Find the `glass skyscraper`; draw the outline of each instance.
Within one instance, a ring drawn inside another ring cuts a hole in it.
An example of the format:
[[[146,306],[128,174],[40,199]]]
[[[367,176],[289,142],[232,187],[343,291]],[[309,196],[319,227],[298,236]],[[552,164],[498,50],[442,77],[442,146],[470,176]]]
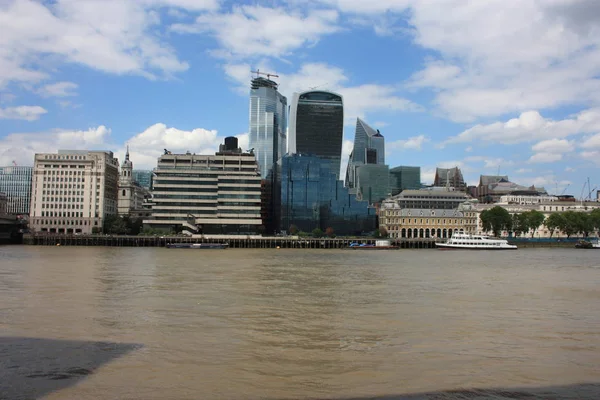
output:
[[[400,166],[390,169],[390,187],[392,195],[396,195],[407,189],[421,189],[421,172],[420,167],[414,166]]]
[[[148,170],[133,170],[132,173],[132,180],[137,183],[142,187],[148,190],[151,190],[153,178],[153,175],[152,171]]]
[[[25,166],[11,166],[7,167],[0,167],[0,192],[5,193],[7,198],[7,214],[19,214],[28,215],[30,211],[30,205],[32,182],[32,175],[33,167]]]
[[[357,117],[354,146],[349,158],[346,172],[345,183],[352,193],[356,193],[359,199],[366,200],[371,204],[379,202],[387,197],[389,193],[389,168],[385,163],[385,140],[383,136],[379,131],[374,129]]]
[[[376,224],[375,209],[370,207],[368,202],[358,200],[348,190],[332,171],[331,165],[334,161],[312,155],[298,154],[288,154],[278,161],[275,176],[274,207],[276,227],[278,231],[288,231],[290,226],[294,225],[300,230],[309,232],[318,227],[324,231],[329,227],[333,228],[335,233],[339,235],[359,234],[374,231]]]
[[[290,113],[289,146],[288,153],[311,154],[331,161],[330,165],[331,171],[335,173],[336,178],[339,177],[340,171],[344,121],[343,100],[341,95],[325,91],[309,91],[301,93],[295,93],[292,101]]]
[[[287,152],[287,99],[277,91],[278,86],[276,82],[260,77],[252,80],[250,95],[249,126],[249,146],[254,149],[254,153],[260,169],[261,177],[265,179],[274,163]]]

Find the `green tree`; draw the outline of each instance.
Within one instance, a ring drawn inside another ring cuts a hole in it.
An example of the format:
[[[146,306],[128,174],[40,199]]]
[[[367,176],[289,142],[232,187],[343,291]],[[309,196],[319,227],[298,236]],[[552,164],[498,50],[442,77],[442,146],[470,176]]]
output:
[[[527,230],[531,230],[531,237],[533,237],[535,233],[544,222],[545,218],[544,214],[536,210],[532,210],[526,213],[527,226]]]
[[[291,224],[288,230],[289,234],[294,235],[298,234],[299,231],[297,227],[298,226]]]
[[[503,230],[511,230],[512,226],[512,218],[507,210],[499,206],[493,207],[493,208],[483,211],[480,216],[484,230],[493,232],[494,236],[499,236]]]
[[[591,219],[595,229],[598,230],[600,230],[600,209],[593,209],[595,210],[591,211],[590,216]]]
[[[512,219],[512,230],[517,237],[526,232],[529,230],[529,222],[526,213],[521,213],[519,214],[513,214]]]
[[[560,213],[556,212],[549,215],[545,222],[546,227],[550,230],[550,237],[552,237],[555,230],[560,229],[564,226],[564,216]]]
[[[594,224],[592,218],[588,213],[582,212],[577,212],[577,217],[576,221],[577,231],[581,233],[586,237],[588,237],[590,232],[593,232],[594,228]]]
[[[312,236],[315,238],[321,238],[323,235],[323,231],[319,228],[315,228],[312,232]]]
[[[378,230],[379,234],[379,237],[383,238],[387,238],[388,236],[388,232],[386,228],[382,227],[381,226]]]
[[[117,215],[110,215],[105,218],[104,225],[104,233],[109,234],[128,234],[128,229],[125,219]]]
[[[567,211],[562,214],[561,224],[559,227],[560,230],[566,234],[568,238],[575,233],[579,232],[579,218],[576,212],[572,211]]]

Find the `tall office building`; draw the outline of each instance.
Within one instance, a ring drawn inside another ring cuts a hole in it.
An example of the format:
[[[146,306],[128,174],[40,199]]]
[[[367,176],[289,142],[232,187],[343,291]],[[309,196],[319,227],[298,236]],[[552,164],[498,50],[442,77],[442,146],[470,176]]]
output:
[[[152,171],[148,170],[139,170],[133,169],[132,173],[132,177],[133,181],[140,185],[142,187],[147,190],[150,190],[152,186],[153,175]]]
[[[33,167],[27,166],[11,166],[7,167],[0,167],[0,191],[6,195],[6,211],[8,214],[21,215],[28,215],[30,211],[31,187]]]
[[[4,215],[7,214],[7,207],[8,199],[5,193],[1,193],[0,191],[0,215]]]
[[[251,82],[249,120],[249,146],[254,149],[254,153],[263,179],[267,176],[274,163],[287,152],[287,99],[277,91],[278,86],[276,82],[258,76]]]
[[[421,188],[421,172],[420,167],[414,166],[401,166],[390,169],[390,190],[392,195],[394,196],[405,190],[410,189],[415,190]]]
[[[118,161],[110,151],[60,150],[56,153],[35,154],[30,219],[30,228],[35,231],[58,233],[93,233],[102,231],[104,220],[107,216],[117,214],[117,197],[119,170]]]
[[[295,93],[291,105],[289,130],[288,153],[295,154],[311,154],[331,161],[330,166],[332,172],[339,178],[343,137],[344,116],[342,95],[326,91],[308,91],[301,93]]]
[[[152,215],[143,221],[145,226],[166,230],[208,234],[247,234],[256,233],[261,225],[261,179],[254,153],[243,152],[239,149],[232,150],[222,148],[215,155],[176,154],[166,153],[159,158],[157,167],[154,172]]]
[[[360,201],[353,195],[349,191],[331,170],[332,160],[326,159],[312,155],[300,154],[288,154],[278,161],[274,182],[276,186],[274,201],[274,210],[275,230],[280,231],[288,231],[292,224],[302,231],[309,232],[316,228],[324,231],[331,226],[336,234],[361,234],[375,229],[375,208],[369,207],[369,203],[365,201]]]
[[[359,118],[357,119],[353,151],[350,153],[346,173],[345,184],[359,199],[366,200],[371,204],[377,203],[387,197],[389,193],[389,168],[385,163],[385,140],[383,136],[379,131],[374,129]]]

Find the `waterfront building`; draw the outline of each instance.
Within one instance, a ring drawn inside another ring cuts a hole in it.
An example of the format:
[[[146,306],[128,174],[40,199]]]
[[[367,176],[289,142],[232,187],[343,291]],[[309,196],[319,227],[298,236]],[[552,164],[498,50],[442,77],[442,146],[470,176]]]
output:
[[[537,195],[521,194],[518,192],[512,192],[512,194],[504,195],[499,198],[498,204],[516,204],[529,205],[538,204],[554,202],[559,200],[557,196],[545,195],[541,194]]]
[[[158,160],[153,186],[152,199],[152,216],[142,222],[148,227],[178,232],[214,234],[245,234],[256,233],[261,225],[261,178],[258,165],[254,154],[235,149],[235,151],[226,151],[218,152],[213,155],[173,154],[166,152]]]
[[[274,208],[277,231],[287,232],[292,225],[305,232],[310,232],[316,228],[326,232],[327,228],[332,228],[337,235],[357,235],[373,231],[376,226],[376,212],[375,208],[370,207],[368,202],[358,200],[343,184],[332,170],[331,165],[335,161],[313,155],[301,154],[290,154],[283,157],[278,163],[274,178],[275,186]]]
[[[417,190],[404,190],[399,194],[388,199],[397,203],[400,208],[417,209],[456,209],[464,202],[472,198],[464,192],[454,191],[443,188],[426,188]]]
[[[269,79],[258,77],[251,81],[249,120],[249,146],[253,149],[263,180],[267,176],[274,163],[287,152],[287,98],[279,93],[277,83]]]
[[[436,172],[434,180],[433,186],[438,187],[442,187],[453,188],[457,191],[461,191],[466,192],[467,186],[465,182],[461,170],[457,167],[452,168],[436,168]]]
[[[143,188],[149,191],[152,187],[153,174],[151,170],[139,170],[133,169],[132,173],[132,177],[133,181]]]
[[[329,164],[332,172],[339,178],[343,137],[344,115],[342,96],[333,92],[323,91],[309,91],[294,94],[290,110],[289,129],[288,153],[311,154],[331,161]]]
[[[390,169],[390,193],[394,196],[405,190],[416,190],[421,188],[421,169],[417,166],[399,166],[394,168]]]
[[[101,232],[106,216],[117,214],[118,167],[118,161],[111,151],[60,150],[56,153],[46,153],[36,154],[34,159],[30,221],[30,228],[37,232],[64,233],[92,233]]]
[[[0,192],[0,215],[6,215],[7,213],[7,211],[8,199],[5,193]]]
[[[29,215],[30,209],[31,192],[33,167],[27,166],[9,166],[5,167],[0,167],[0,191],[6,195],[6,200],[7,214],[18,215]]]
[[[355,193],[359,200],[366,200],[371,204],[377,203],[386,198],[389,194],[389,168],[385,163],[385,140],[379,131],[374,129],[359,118],[357,119],[353,151],[350,153],[346,172],[345,185],[349,188],[351,193]]]
[[[118,198],[118,214],[123,216],[125,215],[129,215],[143,209],[143,205],[145,201],[149,196],[149,191],[142,187],[137,182],[133,180],[133,165],[129,155],[129,150],[128,148],[122,165],[119,177]]]
[[[475,195],[481,203],[496,203],[501,201],[502,196],[510,195],[511,194],[525,196],[546,196],[547,192],[543,187],[537,188],[533,186],[528,187],[511,182],[507,176],[493,176],[481,175],[479,183],[475,191]]]
[[[406,208],[400,207],[399,203],[393,199],[389,199],[382,202],[379,212],[379,227],[386,229],[390,238],[446,238],[451,237],[454,232],[461,232],[474,234],[477,230],[477,213],[472,202],[464,202],[454,209]]]

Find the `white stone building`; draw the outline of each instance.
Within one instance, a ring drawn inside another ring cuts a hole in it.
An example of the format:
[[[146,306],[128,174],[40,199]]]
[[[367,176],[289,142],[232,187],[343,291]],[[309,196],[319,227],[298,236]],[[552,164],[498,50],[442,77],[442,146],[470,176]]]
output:
[[[499,202],[496,204],[502,205],[511,204],[530,205],[555,202],[559,200],[558,197],[549,195],[527,195],[509,194],[501,196]]]
[[[63,233],[67,234],[78,233],[88,234],[102,231],[105,216],[117,214],[118,162],[111,151],[59,150],[58,153],[35,154],[31,196],[30,229],[37,232]]]

